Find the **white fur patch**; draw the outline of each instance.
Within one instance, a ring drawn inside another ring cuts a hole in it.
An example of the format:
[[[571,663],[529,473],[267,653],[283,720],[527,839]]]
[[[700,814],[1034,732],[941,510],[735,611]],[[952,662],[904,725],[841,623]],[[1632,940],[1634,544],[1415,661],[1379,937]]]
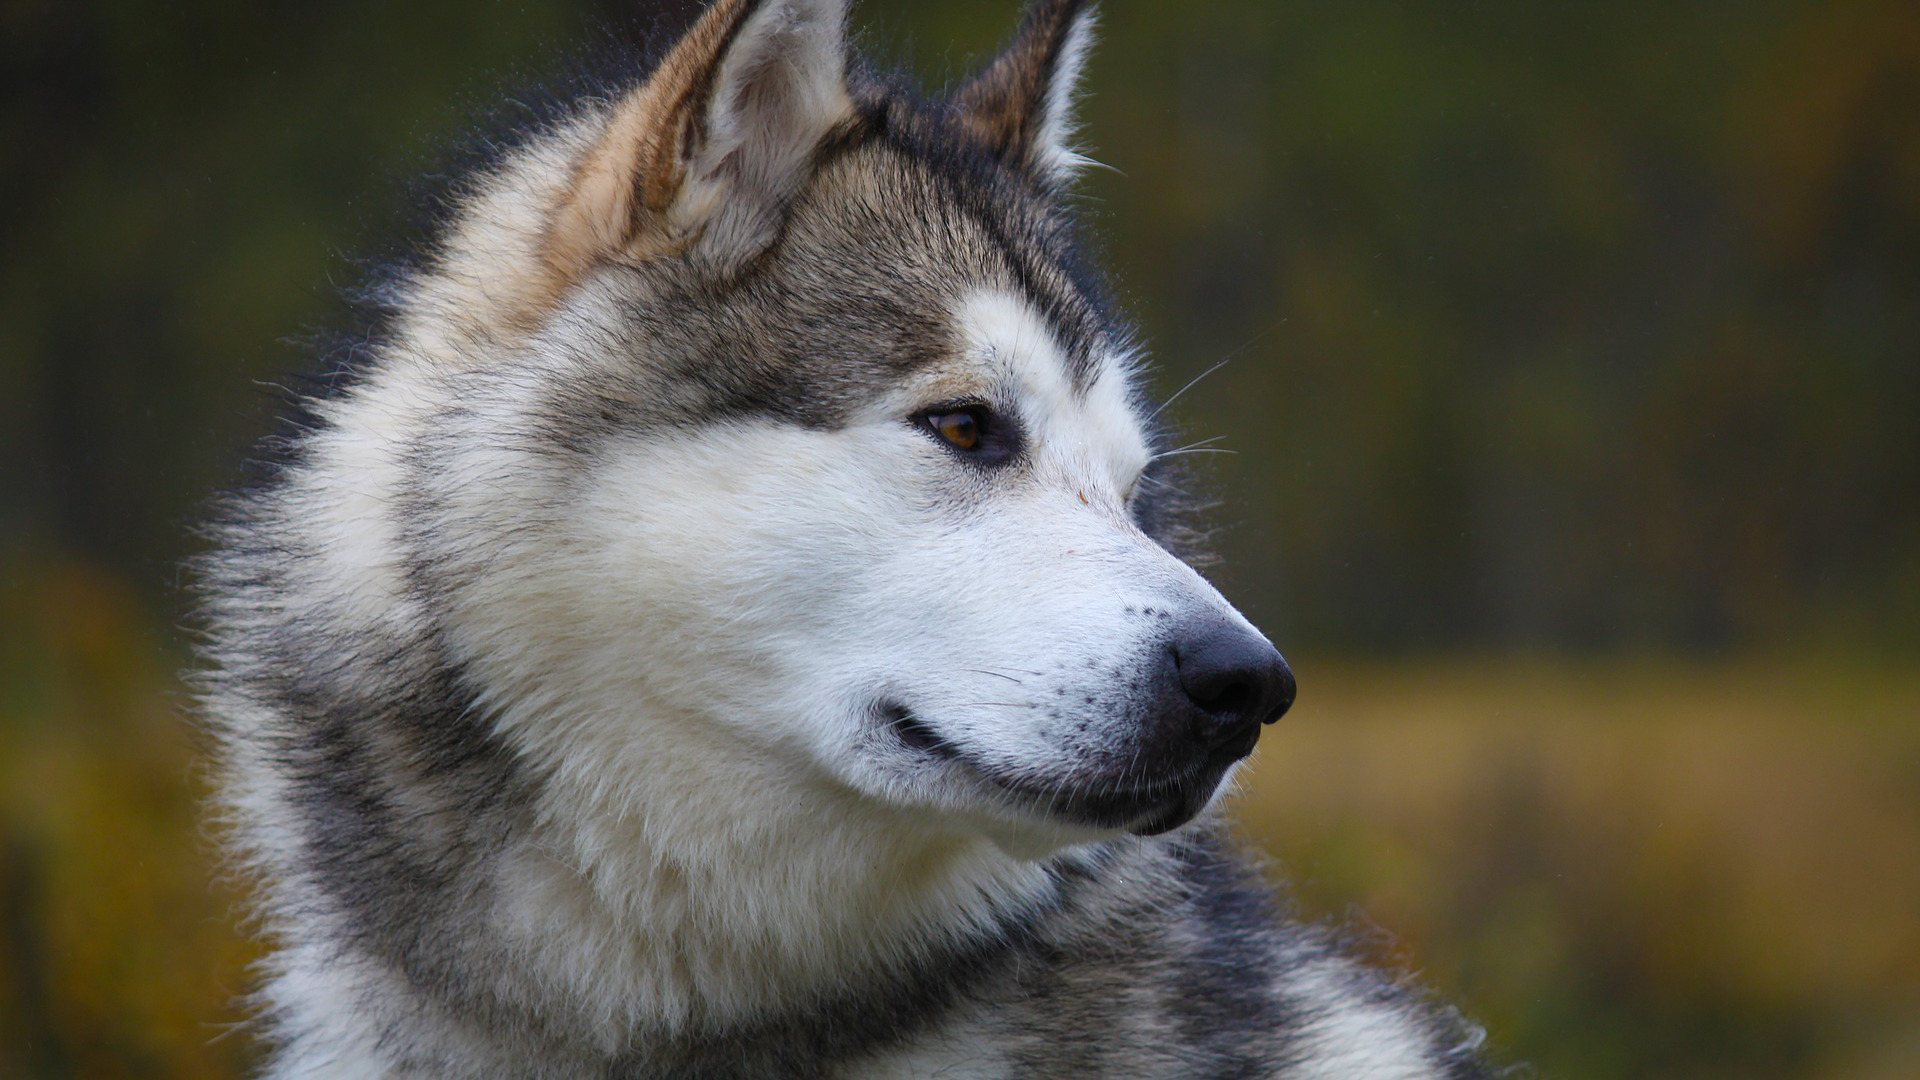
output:
[[[1080,92],[1083,70],[1092,47],[1097,14],[1089,6],[1076,15],[1066,37],[1046,89],[1046,98],[1036,138],[1034,156],[1036,165],[1057,182],[1066,183],[1094,161],[1075,147],[1078,128],[1076,100]]]
[[[1093,379],[1083,396],[1073,389],[1065,354],[1050,329],[1028,301],[1014,294],[997,290],[973,293],[957,306],[955,319],[977,362],[1012,395],[1051,458],[1062,456],[1086,473],[1088,482],[1078,490],[1083,495],[1089,485],[1101,494],[1117,498],[1124,494],[1148,463],[1149,455],[1140,420],[1132,405],[1131,357],[1106,357],[1096,364]]]
[[[1292,1080],[1440,1080],[1442,1073],[1427,1062],[1428,1038],[1402,1003],[1369,1001],[1348,989],[1356,974],[1346,961],[1321,961],[1312,968],[1291,974],[1280,990],[1284,995],[1295,998],[1312,1019],[1298,1037],[1303,1045],[1312,1049],[1288,1076]]]
[[[1128,605],[1233,611],[1202,578],[1142,534],[1128,518],[1123,495],[1148,458],[1122,365],[1109,363],[1077,394],[1052,334],[1024,300],[992,291],[968,298],[955,313],[967,346],[954,363],[926,375],[930,388],[882,395],[871,415],[832,432],[756,420],[612,439],[562,508],[540,464],[485,442],[443,476],[451,514],[481,536],[513,538],[474,546],[475,566],[451,565],[450,639],[489,695],[486,704],[546,784],[539,825],[553,861],[514,863],[515,924],[563,984],[593,987],[610,1032],[636,1017],[748,1016],[823,980],[843,979],[921,941],[980,925],[990,905],[1041,899],[1052,887],[1032,860],[1099,834],[1013,810],[969,774],[903,751],[878,711],[902,703],[981,763],[1043,778],[1100,754],[1125,710],[1091,706],[1077,727],[1056,702],[1114,693],[1117,671],[1163,647]],[[933,386],[970,385],[1022,416],[1031,466],[1002,483],[979,475],[907,418]],[[505,417],[475,421],[488,430],[525,425]]]
[[[422,394],[408,393],[407,380],[388,374],[352,391],[350,407],[337,404],[322,407],[331,424],[317,436],[310,452],[329,461],[328,469],[296,474],[296,501],[314,532],[319,561],[301,568],[317,575],[306,595],[328,598],[344,625],[390,628],[412,616],[401,563],[402,543],[392,504],[410,484],[397,455],[420,426],[426,408]]]

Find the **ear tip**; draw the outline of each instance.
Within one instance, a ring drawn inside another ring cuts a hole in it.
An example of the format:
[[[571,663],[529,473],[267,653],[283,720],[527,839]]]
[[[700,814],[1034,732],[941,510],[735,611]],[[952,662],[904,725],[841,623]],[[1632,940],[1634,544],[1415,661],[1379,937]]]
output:
[[[1096,31],[1099,27],[1102,13],[1101,9],[1095,0],[1074,0],[1075,7],[1067,19],[1063,41],[1063,50],[1072,53],[1083,52],[1091,46]]]
[[[771,9],[782,9],[805,21],[825,21],[846,22],[852,0],[764,0],[765,5]],[[762,0],[754,0],[759,4]]]
[[[1092,0],[1032,0],[1011,42],[983,69],[959,85],[948,97],[962,125],[972,130],[995,157],[1022,170],[1051,187],[1066,187],[1088,161],[1073,144],[1076,125],[1074,108],[1098,10]]]
[[[1028,10],[1021,36],[1034,36],[1046,41],[1048,51],[1061,57],[1070,57],[1084,52],[1089,46],[1100,19],[1100,8],[1095,0],[1035,0]]]
[[[849,14],[850,0],[732,0],[734,8],[731,20],[734,25],[743,27],[752,24],[775,27],[793,27],[824,24],[837,29],[845,26]],[[730,0],[715,0],[710,10],[719,8]]]
[[[1042,17],[1050,21],[1057,21],[1077,25],[1087,24],[1098,18],[1099,5],[1097,0],[1035,0],[1030,9],[1030,14]]]

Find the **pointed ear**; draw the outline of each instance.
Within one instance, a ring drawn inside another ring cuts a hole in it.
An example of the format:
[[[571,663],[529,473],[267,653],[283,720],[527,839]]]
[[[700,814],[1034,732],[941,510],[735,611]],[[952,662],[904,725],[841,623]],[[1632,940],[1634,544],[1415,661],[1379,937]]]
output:
[[[675,46],[645,83],[612,107],[597,140],[583,154],[549,224],[547,253],[554,270],[570,281],[602,261],[685,255],[725,274],[764,250],[778,234],[787,202],[805,180],[813,154],[829,133],[852,115],[844,30],[846,0],[717,0]]]
[[[1014,39],[990,65],[955,92],[954,101],[961,124],[978,136],[997,157],[1014,167],[1027,170],[1049,186],[1065,187],[1088,160],[1072,148],[1075,126],[1073,107],[1083,64],[1091,45],[1096,11],[1084,0],[1033,0]]]

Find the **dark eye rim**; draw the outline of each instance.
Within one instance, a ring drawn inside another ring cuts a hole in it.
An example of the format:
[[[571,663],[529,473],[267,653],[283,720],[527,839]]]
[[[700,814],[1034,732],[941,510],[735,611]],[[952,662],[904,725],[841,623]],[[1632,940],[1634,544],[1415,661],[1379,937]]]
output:
[[[910,422],[946,450],[969,464],[982,467],[1001,466],[1019,457],[1024,447],[1023,431],[1013,415],[996,410],[987,402],[977,399],[964,399],[939,403],[919,410],[910,417]],[[971,417],[979,434],[975,445],[969,448],[957,446],[940,433],[936,419],[962,412]]]

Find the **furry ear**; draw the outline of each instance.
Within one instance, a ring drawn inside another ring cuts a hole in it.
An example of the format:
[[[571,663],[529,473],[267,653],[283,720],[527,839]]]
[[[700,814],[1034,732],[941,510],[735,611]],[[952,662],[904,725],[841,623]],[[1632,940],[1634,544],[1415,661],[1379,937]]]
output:
[[[1096,11],[1084,0],[1033,0],[1015,36],[997,58],[953,95],[960,123],[975,134],[998,157],[1013,167],[1027,170],[1049,186],[1066,186],[1089,161],[1070,146],[1075,132],[1074,102],[1084,61],[1092,42]]]
[[[647,81],[612,107],[599,138],[580,159],[548,229],[548,258],[557,272],[570,281],[600,261],[685,255],[725,274],[767,248],[778,234],[786,203],[805,179],[812,155],[830,132],[852,115],[844,29],[847,0],[717,0],[665,57]]]

